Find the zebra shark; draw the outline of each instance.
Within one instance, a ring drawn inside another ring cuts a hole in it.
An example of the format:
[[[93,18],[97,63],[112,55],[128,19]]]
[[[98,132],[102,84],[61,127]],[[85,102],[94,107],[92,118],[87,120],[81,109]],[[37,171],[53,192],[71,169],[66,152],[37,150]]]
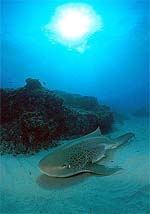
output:
[[[93,173],[99,175],[110,175],[121,169],[118,167],[110,168],[99,164],[101,160],[105,157],[107,151],[114,149],[125,143],[130,141],[136,136],[130,132],[123,135],[117,138],[113,139],[102,135],[99,126],[95,131],[79,138],[69,141],[69,142],[59,146],[54,149],[45,157],[39,162],[39,169],[45,174],[52,177],[68,177],[76,175],[80,173],[86,172]]]

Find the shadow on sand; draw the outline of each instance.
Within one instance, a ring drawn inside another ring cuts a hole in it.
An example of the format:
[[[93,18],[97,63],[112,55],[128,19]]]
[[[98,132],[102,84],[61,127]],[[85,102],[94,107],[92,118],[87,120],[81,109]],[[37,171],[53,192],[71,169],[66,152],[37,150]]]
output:
[[[84,173],[74,176],[66,178],[60,178],[50,177],[46,175],[43,175],[45,174],[39,176],[36,181],[39,186],[45,189],[56,189],[69,188],[70,186],[77,185],[83,183],[83,182],[88,180],[92,175],[89,173]]]
[[[71,177],[63,178],[50,177],[44,174],[37,177],[36,183],[41,187],[45,189],[56,189],[69,188],[71,186],[80,184],[86,181],[91,177],[93,176],[104,177],[109,176],[121,170],[122,168],[117,167],[109,171],[109,173],[105,174],[97,175],[99,174],[85,173],[81,173],[77,175]]]

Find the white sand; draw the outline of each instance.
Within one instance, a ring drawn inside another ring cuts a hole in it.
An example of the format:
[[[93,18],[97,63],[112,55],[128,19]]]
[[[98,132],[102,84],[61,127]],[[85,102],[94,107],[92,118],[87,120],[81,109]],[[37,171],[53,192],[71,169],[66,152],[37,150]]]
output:
[[[10,155],[1,156],[1,175],[0,186],[1,196],[0,213],[26,213],[30,214],[35,213],[66,214],[126,214],[141,214],[150,213],[149,204],[149,194],[150,190],[149,169],[148,165],[149,161],[148,157],[149,153],[148,138],[148,118],[143,118],[135,119],[135,118],[125,122],[125,124],[120,126],[112,135],[115,136],[131,131],[136,134],[136,139],[132,142],[119,148],[105,161],[108,166],[119,166],[124,169],[113,175],[105,177],[85,174],[65,179],[51,178],[42,174],[37,167],[39,160],[49,152],[47,151],[43,151],[33,156],[27,156],[21,155],[14,157]]]

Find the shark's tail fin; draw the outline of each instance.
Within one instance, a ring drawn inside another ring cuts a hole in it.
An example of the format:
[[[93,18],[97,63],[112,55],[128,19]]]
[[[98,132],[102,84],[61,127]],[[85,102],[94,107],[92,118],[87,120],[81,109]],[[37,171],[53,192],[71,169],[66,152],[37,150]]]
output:
[[[116,148],[120,146],[121,145],[122,145],[131,141],[135,138],[135,134],[130,132],[128,133],[127,133],[115,139],[114,140],[115,143],[114,143],[112,148]]]

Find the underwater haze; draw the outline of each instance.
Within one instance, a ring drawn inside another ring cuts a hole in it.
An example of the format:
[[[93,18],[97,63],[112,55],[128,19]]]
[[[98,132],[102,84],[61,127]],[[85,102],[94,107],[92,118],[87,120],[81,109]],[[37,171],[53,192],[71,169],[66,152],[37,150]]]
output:
[[[1,0],[1,71],[0,92],[1,102],[0,111],[1,115],[0,128],[0,213],[5,214],[86,214],[150,214],[150,149],[149,82],[149,0],[26,0]],[[98,98],[99,104],[95,98]]]
[[[148,0],[90,0],[79,1],[55,0],[2,0],[1,5],[2,29],[1,27],[2,51],[1,74],[1,87],[8,88],[16,88],[24,85],[25,79],[29,77],[38,79],[46,83],[46,87],[50,89],[55,89],[85,95],[90,95],[95,96],[99,99],[100,103],[104,103],[120,111],[125,111],[130,112],[141,108],[148,109],[148,86],[149,82],[148,73],[148,41],[149,37],[148,26]],[[103,26],[101,30],[94,33],[88,39],[88,48],[81,52],[55,41],[51,41],[46,34],[44,27],[53,17],[57,7],[69,3],[81,3],[90,5],[96,13],[101,17]]]

